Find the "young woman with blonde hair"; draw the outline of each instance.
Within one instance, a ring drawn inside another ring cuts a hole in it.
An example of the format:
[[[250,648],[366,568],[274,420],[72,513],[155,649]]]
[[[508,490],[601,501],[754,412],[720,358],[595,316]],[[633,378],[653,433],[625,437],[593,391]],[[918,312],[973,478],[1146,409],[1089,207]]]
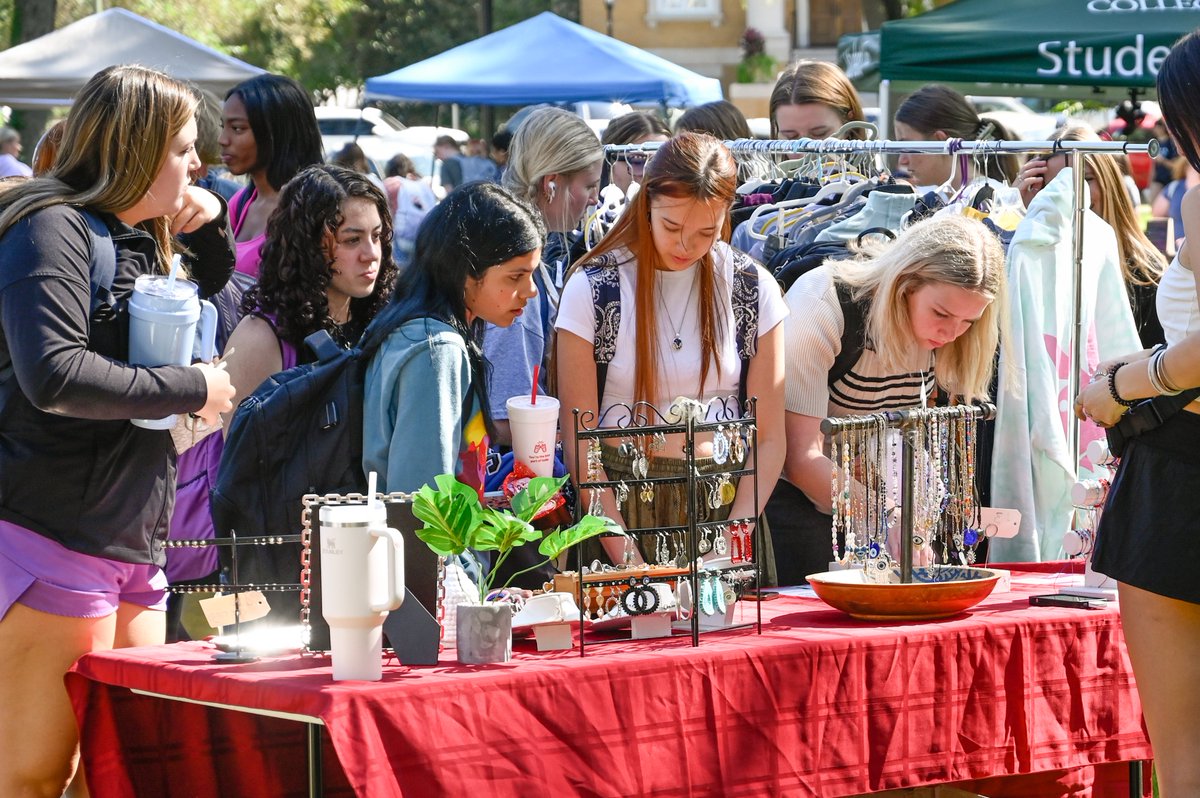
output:
[[[484,353],[493,367],[488,375],[488,393],[496,434],[495,444],[506,445],[510,442],[506,401],[511,396],[531,394],[535,366],[540,367],[539,391],[546,391],[550,341],[559,304],[559,298],[571,258],[571,244],[568,234],[579,226],[588,208],[597,202],[604,150],[595,134],[579,116],[558,108],[538,108],[523,121],[512,139],[503,184],[511,193],[531,205],[542,215],[548,235],[534,279],[537,291],[516,323],[505,328],[489,324],[484,337]]]
[[[99,72],[81,89],[67,119],[58,158],[43,176],[0,188],[0,487],[0,752],[0,795],[61,796],[78,764],[78,731],[62,677],[78,657],[90,651],[164,642],[164,542],[173,507],[176,459],[170,432],[133,427],[129,420],[195,412],[211,423],[231,407],[233,388],[226,372],[211,365],[146,367],[129,364],[127,301],[139,276],[167,271],[173,252],[173,233],[184,232],[221,241],[231,262],[222,204],[215,196],[189,185],[189,176],[200,164],[195,152],[197,99],[188,87],[158,72],[135,66],[117,66]],[[90,286],[106,263],[116,263],[110,292]]]
[[[744,395],[757,398],[759,507],[764,503],[783,463],[783,318],[786,312],[776,283],[762,267],[729,247],[730,213],[738,183],[736,162],[722,142],[705,134],[681,133],[662,146],[648,163],[643,187],[606,237],[582,260],[565,287],[557,325],[557,374],[563,431],[572,430],[572,409],[599,412],[616,404],[647,401],[666,412],[677,396],[702,401],[738,396],[743,374],[738,337],[738,314],[753,315],[757,322],[756,336],[744,343],[749,356]],[[660,487],[651,503],[632,492],[619,508],[608,490],[601,497],[606,514],[628,529],[683,524],[687,507],[682,485]],[[617,281],[621,310],[618,328],[596,330],[592,285],[594,280]],[[650,461],[650,477],[684,474],[682,442],[670,440]],[[756,498],[744,480],[731,503],[716,511],[712,519],[753,516]],[[634,479],[629,456],[604,445],[601,454],[608,479]],[[728,471],[729,466],[713,460],[711,438],[697,444],[697,467],[704,473]],[[596,348],[612,346],[614,352],[601,390],[596,363]],[[608,558],[618,564],[625,558],[622,538],[602,539]],[[614,425],[620,413],[609,413],[601,422]],[[565,445],[569,466],[577,453]],[[753,299],[737,305],[734,295]]]
[[[772,138],[792,140],[801,138],[822,139],[831,137],[847,122],[865,120],[861,102],[853,85],[845,74],[835,65],[822,61],[802,60],[788,66],[777,80],[769,99],[769,111]],[[866,134],[860,127],[845,134],[847,139],[864,139]]]
[[[819,425],[824,417],[868,414],[924,406],[940,392],[965,402],[987,398],[1006,302],[1004,251],[996,237],[981,223],[962,217],[945,217],[918,222],[891,242],[867,247],[853,260],[827,263],[801,276],[788,292],[786,421],[787,453],[783,474],[766,509],[774,543],[776,565],[781,585],[800,583],[810,573],[826,571],[830,558],[831,463]],[[859,345],[847,368],[835,371],[845,340]],[[847,334],[846,325],[855,323],[860,331]]]

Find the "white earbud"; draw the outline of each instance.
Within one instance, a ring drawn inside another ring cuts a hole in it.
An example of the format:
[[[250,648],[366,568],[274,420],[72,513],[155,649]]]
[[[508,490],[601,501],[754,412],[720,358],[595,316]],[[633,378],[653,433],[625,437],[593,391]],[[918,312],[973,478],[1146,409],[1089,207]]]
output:
[[[551,202],[553,201],[556,191],[556,185],[555,181],[551,180],[547,183],[548,193],[548,201]]]

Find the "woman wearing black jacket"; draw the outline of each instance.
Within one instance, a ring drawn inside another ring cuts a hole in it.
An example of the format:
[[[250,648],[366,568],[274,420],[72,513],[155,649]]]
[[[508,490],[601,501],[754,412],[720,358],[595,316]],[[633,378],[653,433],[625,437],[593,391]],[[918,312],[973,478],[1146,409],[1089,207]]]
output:
[[[175,455],[169,432],[135,427],[128,420],[193,412],[212,422],[229,407],[233,389],[225,372],[211,365],[143,367],[128,364],[128,317],[123,308],[138,275],[164,272],[172,254],[174,233],[190,234],[196,251],[219,251],[224,240],[222,205],[212,194],[189,186],[189,173],[200,165],[194,151],[196,97],[185,85],[150,69],[126,66],[102,70],[82,89],[69,116],[56,163],[40,178],[0,185],[0,708],[0,795],[60,795],[72,777],[77,758],[77,731],[62,675],[79,656],[89,651],[162,642],[165,589],[163,547],[174,496]],[[109,296],[92,287],[98,264],[111,257],[97,247],[114,247],[116,270]]]

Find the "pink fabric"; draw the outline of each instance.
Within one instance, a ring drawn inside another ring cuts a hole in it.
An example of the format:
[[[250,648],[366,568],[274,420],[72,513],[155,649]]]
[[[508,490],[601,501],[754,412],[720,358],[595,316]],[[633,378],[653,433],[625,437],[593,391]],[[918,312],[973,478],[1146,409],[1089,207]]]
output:
[[[257,279],[261,260],[261,250],[266,238],[265,233],[245,241],[235,241],[235,270],[248,275]],[[249,208],[257,198],[257,191],[252,185],[244,188],[235,194],[230,203],[236,210],[235,216],[231,221],[235,239],[240,232]]]
[[[1125,767],[1101,765],[1151,757],[1116,608],[1094,611],[1029,607],[1028,595],[1046,589],[1040,584],[989,598],[973,611],[945,621],[886,625],[855,621],[814,599],[787,597],[763,603],[764,632],[735,631],[705,635],[698,649],[683,640],[624,642],[571,651],[539,653],[519,640],[511,664],[461,667],[446,654],[438,667],[407,668],[388,662],[380,683],[333,682],[328,658],[292,656],[239,666],[212,662],[210,646],[194,643],[89,654],[80,659],[66,680],[82,731],[82,749],[93,796],[159,795],[167,784],[187,784],[202,794],[284,796],[305,794],[302,725],[129,694],[130,687],[178,697],[320,717],[335,757],[325,758],[327,794],[371,796],[498,795],[663,795],[830,796],[1031,774],[1035,787],[993,789],[988,795],[1114,796]],[[742,604],[749,620],[757,606]]]

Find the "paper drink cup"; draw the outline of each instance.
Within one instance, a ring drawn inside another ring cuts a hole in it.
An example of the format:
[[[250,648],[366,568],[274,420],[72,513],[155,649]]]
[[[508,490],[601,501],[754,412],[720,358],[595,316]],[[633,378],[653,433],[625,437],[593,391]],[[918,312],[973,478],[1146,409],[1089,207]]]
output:
[[[507,405],[514,457],[527,465],[537,476],[548,477],[553,476],[555,449],[560,404],[557,399],[547,396],[539,396],[534,404],[527,395],[508,398]]]

